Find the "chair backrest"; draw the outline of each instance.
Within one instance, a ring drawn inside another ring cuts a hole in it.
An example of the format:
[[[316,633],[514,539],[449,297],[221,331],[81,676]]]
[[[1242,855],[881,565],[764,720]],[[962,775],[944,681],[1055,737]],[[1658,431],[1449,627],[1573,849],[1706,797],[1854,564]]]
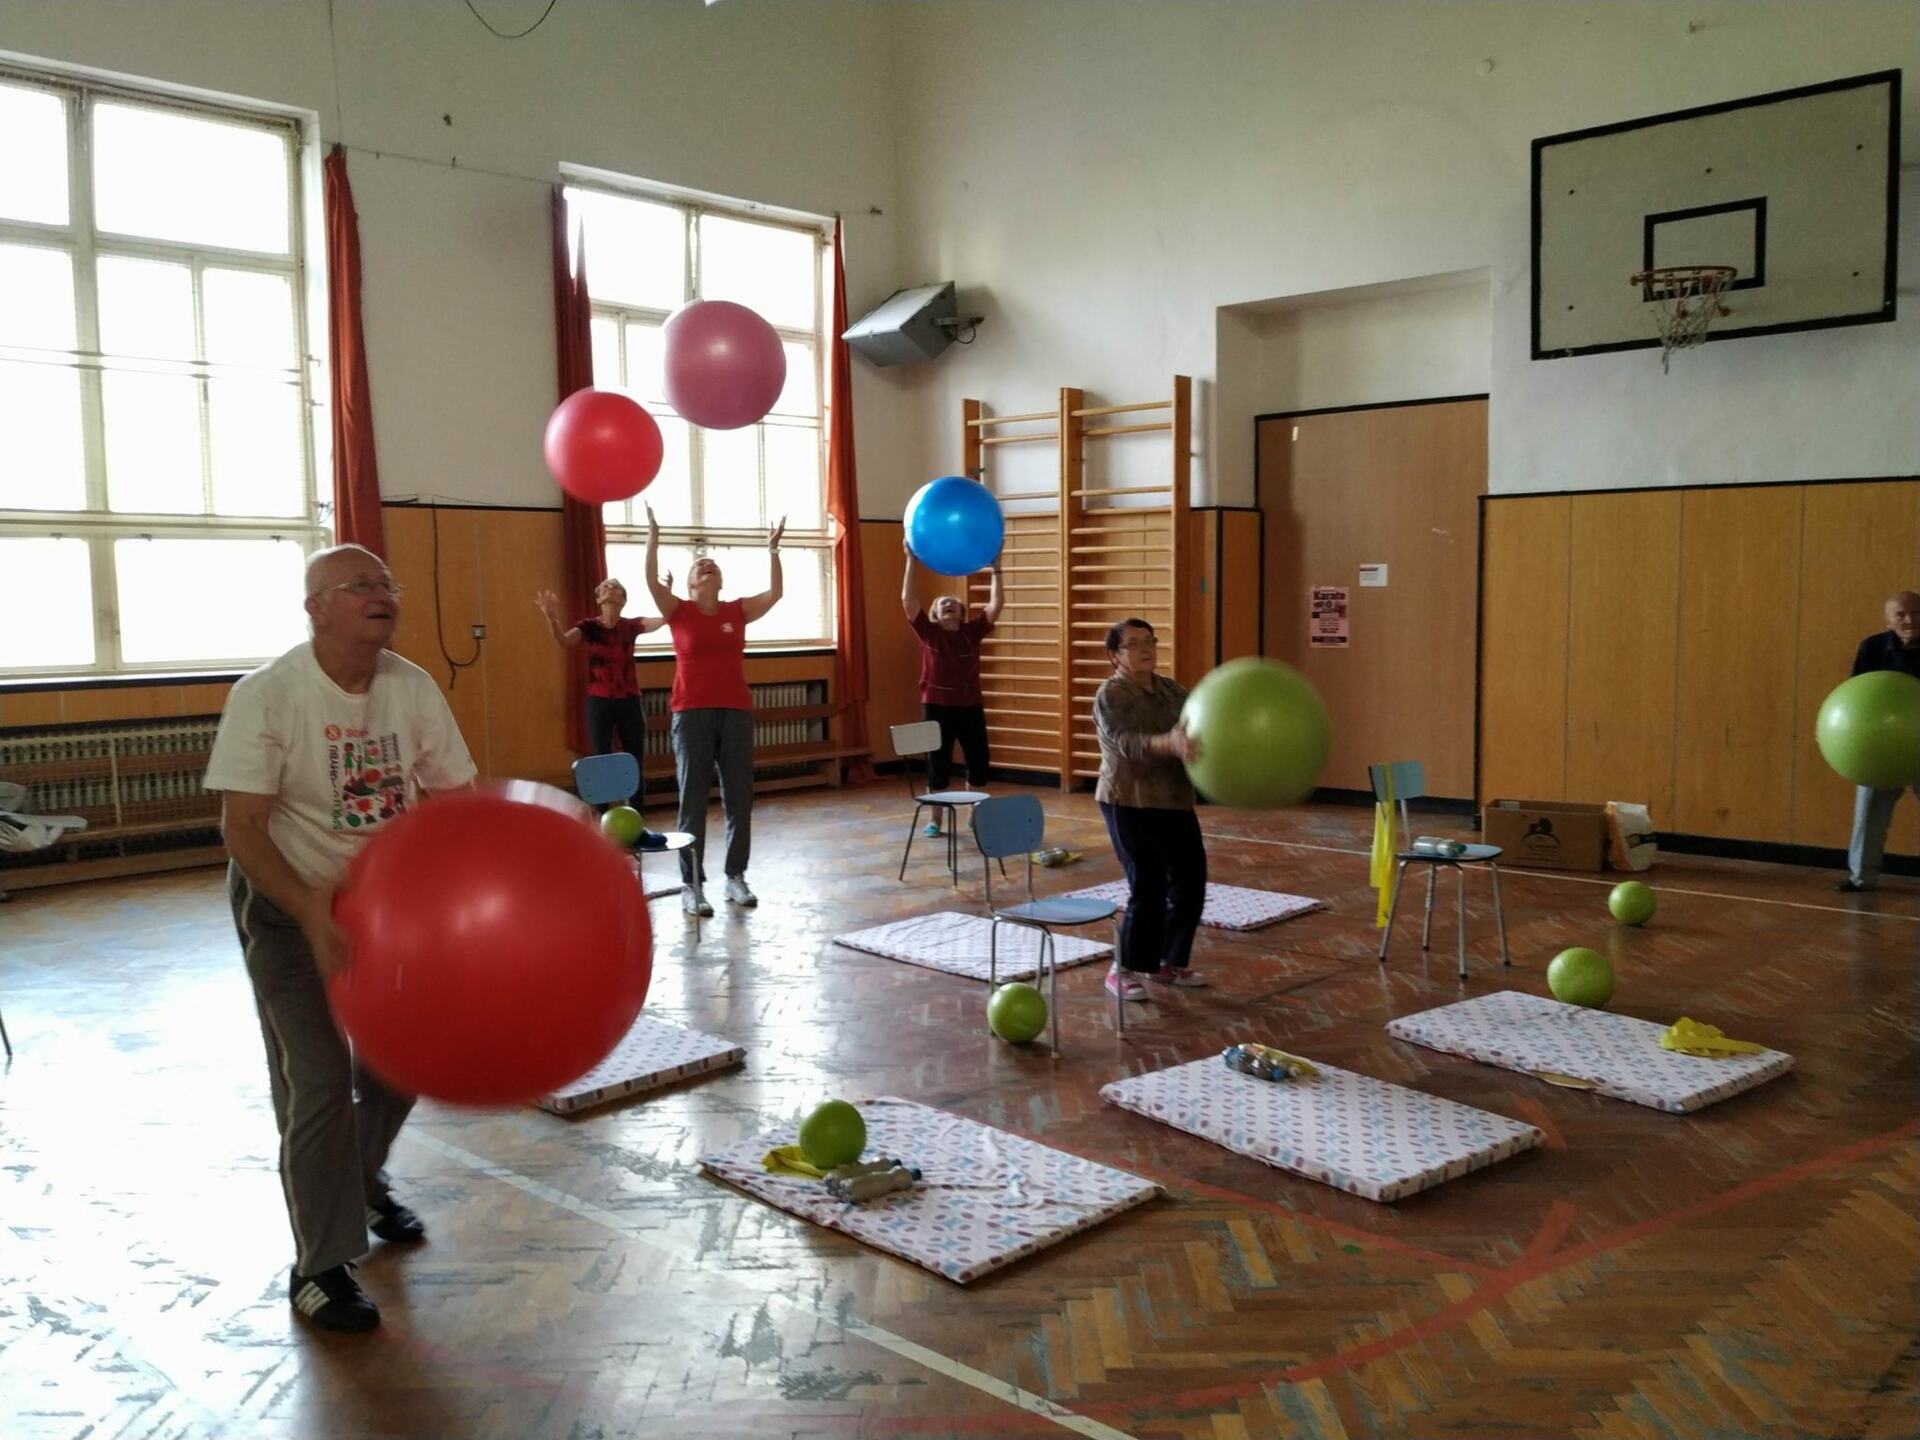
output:
[[[1031,795],[1019,794],[994,797],[980,802],[973,807],[971,820],[974,836],[984,856],[990,860],[1000,860],[1011,856],[1028,855],[1040,847],[1044,829],[1044,812],[1038,799]]]
[[[890,733],[895,755],[904,758],[922,756],[937,749],[940,741],[940,726],[937,720],[926,720],[918,722],[891,726]]]
[[[1368,767],[1371,784],[1376,801],[1385,799],[1387,776],[1391,772],[1392,792],[1396,804],[1425,796],[1423,762],[1415,761],[1401,761],[1388,764],[1373,764]]]
[[[576,790],[582,800],[591,805],[608,805],[626,802],[639,790],[641,778],[639,762],[629,752],[614,753],[582,757],[574,762],[572,773]]]

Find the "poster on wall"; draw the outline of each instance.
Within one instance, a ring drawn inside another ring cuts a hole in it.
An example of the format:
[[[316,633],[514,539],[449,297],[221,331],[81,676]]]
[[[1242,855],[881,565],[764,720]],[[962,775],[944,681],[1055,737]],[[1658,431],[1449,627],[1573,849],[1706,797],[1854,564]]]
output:
[[[1310,612],[1309,643],[1311,648],[1346,648],[1349,643],[1349,587],[1312,587],[1310,593]]]

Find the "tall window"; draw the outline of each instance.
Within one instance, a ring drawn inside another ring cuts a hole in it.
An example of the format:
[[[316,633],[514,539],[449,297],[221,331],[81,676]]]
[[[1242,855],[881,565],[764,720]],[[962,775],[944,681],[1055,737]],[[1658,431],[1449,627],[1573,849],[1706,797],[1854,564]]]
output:
[[[647,607],[643,570],[646,507],[651,504],[662,530],[661,564],[680,586],[694,557],[710,555],[721,564],[728,596],[756,593],[768,584],[765,529],[784,515],[783,600],[747,633],[753,645],[833,644],[833,592],[821,421],[825,246],[822,230],[688,202],[585,187],[569,187],[568,201],[582,217],[593,306],[592,337],[595,386],[628,393],[659,420],[666,457],[656,480],[634,500],[606,505],[608,572],[625,583],[639,610]],[[701,430],[678,417],[664,399],[662,328],[675,309],[695,299],[730,300],[753,309],[779,331],[787,358],[787,384],[772,413],[756,425],[732,431]],[[641,641],[643,648],[668,644],[663,630]]]
[[[0,69],[0,673],[118,672],[236,664],[268,658],[300,638],[303,555],[324,540],[316,505],[304,325],[297,125]]]

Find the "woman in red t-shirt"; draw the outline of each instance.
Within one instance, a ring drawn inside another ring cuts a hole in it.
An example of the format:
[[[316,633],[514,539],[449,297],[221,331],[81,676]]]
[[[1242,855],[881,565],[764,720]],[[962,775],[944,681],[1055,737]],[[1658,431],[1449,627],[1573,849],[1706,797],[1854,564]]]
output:
[[[649,505],[645,571],[649,588],[672,636],[677,663],[671,696],[672,734],[680,795],[677,828],[694,836],[694,845],[681,852],[684,909],[703,916],[714,913],[704,893],[704,843],[709,790],[717,767],[727,831],[725,898],[739,906],[755,906],[758,900],[747,884],[753,780],[753,703],[744,668],[745,626],[768,613],[784,594],[779,547],[785,519],[768,530],[770,581],[766,591],[738,600],[721,601],[722,572],[711,556],[695,560],[688,573],[689,596],[681,600],[657,577],[658,525]]]
[[[921,645],[920,690],[924,719],[939,722],[941,742],[927,757],[927,781],[930,792],[944,790],[950,782],[952,746],[958,741],[964,758],[968,784],[977,788],[987,783],[989,763],[988,734],[980,674],[980,641],[992,632],[1002,607],[1001,575],[998,557],[993,563],[988,601],[979,616],[968,618],[964,601],[950,594],[935,599],[930,612],[923,611],[916,598],[916,562],[911,550],[906,546],[901,605]],[[929,837],[941,833],[937,817],[924,831]]]
[[[633,650],[637,637],[662,627],[664,618],[626,618],[622,613],[629,599],[625,588],[617,579],[602,580],[593,592],[598,614],[564,629],[558,600],[551,589],[536,593],[536,606],[544,616],[554,640],[564,648],[588,647],[586,724],[590,754],[610,754],[616,731],[622,748],[644,765],[645,727]]]

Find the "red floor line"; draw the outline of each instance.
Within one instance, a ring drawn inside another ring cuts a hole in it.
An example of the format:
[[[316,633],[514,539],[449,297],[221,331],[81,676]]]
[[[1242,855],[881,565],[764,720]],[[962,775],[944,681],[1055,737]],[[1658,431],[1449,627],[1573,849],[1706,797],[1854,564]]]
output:
[[[1253,1376],[1219,1385],[1154,1396],[1155,1404],[1169,1408],[1204,1406],[1242,1398],[1272,1384],[1296,1384],[1348,1370],[1437,1335],[1484,1309],[1523,1284],[1686,1222],[1719,1212],[1823,1172],[1884,1151],[1920,1134],[1920,1121],[1852,1143],[1812,1159],[1565,1250],[1534,1255],[1533,1245],[1514,1265],[1487,1280],[1471,1294],[1402,1329],[1362,1345],[1263,1376]],[[1131,1407],[1120,1402],[1081,1407],[1090,1418],[1106,1419],[1131,1413]],[[1555,1219],[1552,1210],[1540,1234],[1547,1234]]]

